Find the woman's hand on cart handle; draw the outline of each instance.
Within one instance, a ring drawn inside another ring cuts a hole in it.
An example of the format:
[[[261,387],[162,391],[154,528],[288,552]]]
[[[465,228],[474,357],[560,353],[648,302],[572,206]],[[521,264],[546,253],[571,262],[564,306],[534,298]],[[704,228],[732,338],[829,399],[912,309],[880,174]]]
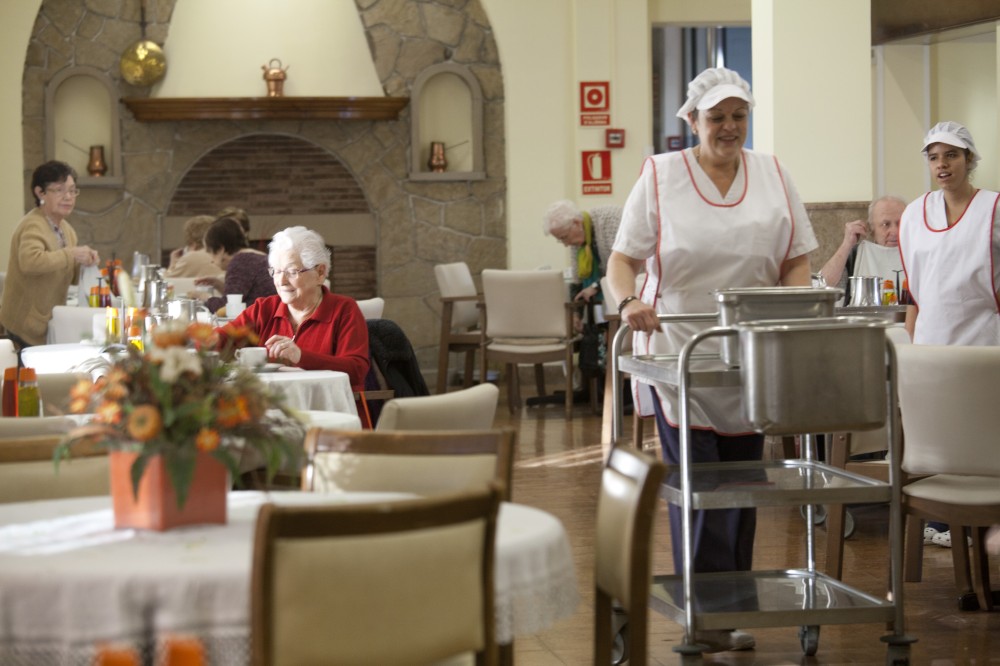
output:
[[[632,330],[647,333],[651,333],[659,328],[659,323],[656,311],[653,307],[637,299],[625,303],[620,313],[623,321],[627,323]]]

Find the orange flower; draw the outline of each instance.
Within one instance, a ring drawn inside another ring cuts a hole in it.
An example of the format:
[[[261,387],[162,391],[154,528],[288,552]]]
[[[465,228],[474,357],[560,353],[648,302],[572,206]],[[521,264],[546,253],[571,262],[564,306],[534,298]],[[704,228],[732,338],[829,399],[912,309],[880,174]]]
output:
[[[81,379],[71,387],[69,395],[74,400],[89,400],[94,390],[94,383],[89,380]]]
[[[128,434],[135,440],[141,442],[149,441],[155,437],[160,433],[162,426],[162,421],[159,410],[154,405],[139,405],[133,410],[128,419],[127,428]]]
[[[101,423],[112,424],[117,424],[121,422],[122,418],[122,408],[118,403],[111,401],[105,400],[97,407],[96,412],[95,420]]]
[[[69,407],[71,413],[78,414],[85,413],[90,403],[89,398],[72,398]]]
[[[252,328],[245,326],[237,326],[227,325],[223,330],[229,339],[230,339],[239,346],[244,344],[251,345],[257,345],[259,342],[259,336]]]
[[[109,381],[105,387],[103,393],[106,400],[120,401],[126,397],[129,392],[127,387],[122,383],[114,381]]]
[[[210,452],[215,450],[219,446],[221,439],[218,431],[210,428],[203,427],[197,432],[195,439],[195,443],[198,449],[205,452]]]
[[[186,328],[185,335],[194,341],[195,345],[200,348],[214,348],[218,342],[218,335],[215,331],[214,327],[209,324],[201,322],[193,322]]]
[[[152,329],[152,338],[153,342],[156,347],[164,348],[178,346],[185,346],[186,340],[184,330],[177,327],[166,325],[160,325]]]
[[[250,414],[248,408],[247,397],[240,395],[231,400],[224,398],[219,398],[217,402],[217,420],[220,425],[225,428],[230,428],[246,422],[250,419]]]
[[[113,367],[107,376],[107,381],[121,383],[126,383],[129,379],[128,373],[120,367]]]

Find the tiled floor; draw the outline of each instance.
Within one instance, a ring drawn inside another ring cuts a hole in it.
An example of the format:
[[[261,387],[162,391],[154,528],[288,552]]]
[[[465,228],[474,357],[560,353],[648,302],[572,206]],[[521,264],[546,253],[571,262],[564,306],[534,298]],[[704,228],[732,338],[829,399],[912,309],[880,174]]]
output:
[[[519,432],[519,453],[514,475],[513,500],[542,508],[558,516],[567,527],[573,547],[581,600],[576,613],[537,636],[516,640],[515,650],[517,666],[583,665],[592,663],[592,575],[596,493],[601,465],[600,420],[579,405],[570,424],[563,419],[561,407],[530,408],[510,417],[502,400],[497,424],[514,426]],[[1000,664],[1000,612],[958,612],[949,550],[929,546],[925,553],[924,582],[904,585],[907,632],[918,639],[911,652],[911,664]],[[803,657],[795,626],[754,630],[758,648],[750,652],[706,655],[705,664],[885,664],[887,651],[878,638],[888,633],[882,625],[868,624],[822,626],[817,656]],[[854,508],[858,530],[845,546],[845,582],[872,594],[884,594],[888,559],[887,538],[887,512],[884,507],[868,506]],[[796,508],[768,508],[759,510],[755,568],[804,567],[805,525]],[[679,664],[671,648],[683,637],[678,624],[655,614],[651,614],[650,664]],[[672,572],[665,511],[659,513],[654,550],[654,572]],[[817,567],[822,570],[824,562],[825,530],[817,529]]]

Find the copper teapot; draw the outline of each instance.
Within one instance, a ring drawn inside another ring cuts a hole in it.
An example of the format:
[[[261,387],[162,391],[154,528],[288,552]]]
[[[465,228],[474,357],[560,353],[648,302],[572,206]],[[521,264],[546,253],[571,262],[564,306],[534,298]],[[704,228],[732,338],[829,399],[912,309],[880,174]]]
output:
[[[288,75],[286,73],[289,66],[282,68],[281,60],[273,57],[267,65],[262,65],[263,77],[266,83],[268,92],[268,97],[279,97],[283,96],[283,84]]]

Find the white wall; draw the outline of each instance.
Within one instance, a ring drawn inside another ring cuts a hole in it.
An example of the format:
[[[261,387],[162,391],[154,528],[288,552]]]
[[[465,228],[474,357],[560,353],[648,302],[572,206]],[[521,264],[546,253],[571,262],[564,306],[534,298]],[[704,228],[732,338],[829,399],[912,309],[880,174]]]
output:
[[[26,194],[23,176],[25,168],[35,168],[23,164],[22,117],[22,104],[21,91],[27,45],[42,0],[19,0],[0,4],[0,23],[3,27],[3,37],[0,41],[0,62],[6,63],[0,70],[0,89],[7,91],[0,99],[0,135],[6,159],[0,161],[0,270],[5,270],[8,262],[9,240],[18,222],[25,213],[24,205]]]
[[[651,145],[650,32],[646,0],[482,0],[497,40],[504,77],[506,142],[508,175],[509,262],[512,269],[531,269],[545,265],[562,269],[569,264],[569,251],[541,232],[541,216],[554,200],[568,198],[584,209],[624,201],[637,176],[645,150]],[[611,127],[626,129],[626,148],[612,150],[612,194],[608,196],[582,195],[580,151],[604,148],[604,128],[580,127],[578,101],[579,81],[611,81]]]

